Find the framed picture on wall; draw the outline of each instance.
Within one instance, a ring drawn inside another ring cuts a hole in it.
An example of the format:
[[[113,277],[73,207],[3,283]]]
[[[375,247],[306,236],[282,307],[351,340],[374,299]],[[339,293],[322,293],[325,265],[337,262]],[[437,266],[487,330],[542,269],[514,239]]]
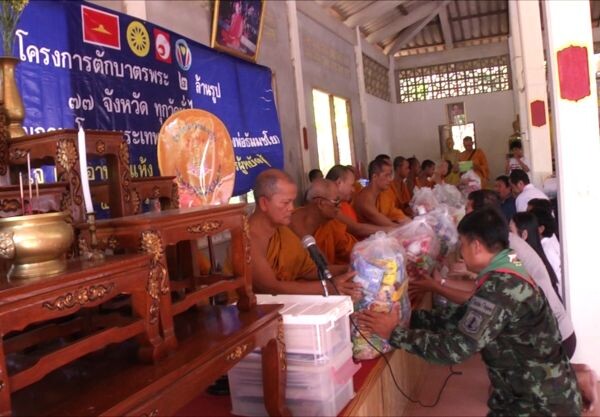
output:
[[[265,0],[216,0],[214,4],[214,9],[211,42],[211,47],[253,62],[257,59],[261,38],[265,7]]]
[[[448,121],[449,124],[455,125],[466,124],[466,116],[465,107],[463,102],[456,102],[454,103],[450,103],[446,105],[447,109]]]

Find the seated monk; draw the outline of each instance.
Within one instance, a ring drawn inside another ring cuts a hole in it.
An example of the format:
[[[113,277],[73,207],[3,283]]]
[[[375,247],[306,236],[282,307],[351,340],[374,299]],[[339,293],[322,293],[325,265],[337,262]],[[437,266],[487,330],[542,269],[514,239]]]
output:
[[[256,293],[283,294],[324,294],[315,265],[296,234],[288,228],[294,208],[293,203],[297,194],[297,187],[289,175],[277,169],[267,169],[257,176],[254,187],[255,211],[249,218],[251,246],[253,286]],[[329,269],[334,276],[331,282],[327,283],[330,294],[339,293],[357,298],[361,295],[360,289],[352,280],[355,272],[345,272],[347,267],[332,265]]]
[[[353,192],[349,201],[353,200],[352,199],[352,196],[357,193],[363,188],[362,184],[358,181],[360,177],[358,171],[355,167],[351,165],[348,165],[345,167],[351,171],[354,177],[353,186]]]
[[[341,201],[337,187],[331,180],[313,180],[307,191],[307,201],[306,205],[295,210],[292,215],[290,229],[295,232],[297,236],[301,238],[307,235],[313,235],[317,245],[330,265],[349,265],[352,248],[357,241],[355,237],[347,232],[346,225],[336,219]]]
[[[333,181],[336,186],[341,199],[340,208],[336,218],[341,222],[345,224],[348,232],[358,239],[365,238],[379,231],[389,231],[396,227],[386,227],[369,223],[358,222],[358,217],[354,208],[350,203],[353,195],[354,189],[353,185],[355,181],[354,171],[345,166],[340,165],[336,165],[329,170],[326,176],[327,180]]]
[[[381,208],[391,204],[396,208],[402,210],[406,216],[413,217],[413,212],[409,205],[411,197],[406,181],[409,174],[409,163],[404,157],[399,156],[394,159],[393,167],[395,175],[393,180],[388,188],[379,194],[377,204]]]
[[[414,193],[414,187],[416,186],[417,178],[419,174],[421,165],[417,158],[413,156],[407,160],[409,164],[409,173],[407,177],[406,182],[411,199]]]
[[[394,227],[409,220],[402,210],[389,206],[384,208],[387,212],[382,212],[377,205],[377,199],[380,193],[385,190],[390,186],[392,179],[392,167],[388,162],[382,159],[379,160],[375,159],[369,165],[369,184],[365,187],[355,196],[354,207],[357,213],[359,221],[389,227]]]
[[[420,188],[425,188],[423,187],[432,188],[435,186],[435,182],[431,179],[434,177],[436,165],[433,161],[429,160],[424,160],[421,165],[421,169],[416,179],[415,185]]]

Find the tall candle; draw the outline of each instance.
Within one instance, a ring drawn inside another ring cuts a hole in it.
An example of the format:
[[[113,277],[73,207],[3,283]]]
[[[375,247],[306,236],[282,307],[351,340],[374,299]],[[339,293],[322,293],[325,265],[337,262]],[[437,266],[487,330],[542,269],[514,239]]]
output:
[[[28,151],[27,156],[27,177],[28,185],[29,199],[31,205],[32,197],[32,188],[31,169],[31,163],[30,154]]]
[[[23,180],[22,174],[23,173],[19,172],[19,179],[20,193],[20,197],[22,210],[22,214],[25,215],[26,214],[24,200]]]
[[[87,160],[86,151],[85,134],[82,126],[80,126],[78,133],[78,144],[79,158],[80,172],[82,191],[84,199],[86,211],[88,213],[94,212],[91,196],[90,188],[89,183],[87,172]]]

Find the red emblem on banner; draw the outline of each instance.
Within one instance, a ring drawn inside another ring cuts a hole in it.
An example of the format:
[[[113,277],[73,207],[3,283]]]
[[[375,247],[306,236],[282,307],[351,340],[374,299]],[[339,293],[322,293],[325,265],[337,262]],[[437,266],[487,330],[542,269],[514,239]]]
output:
[[[153,28],[155,51],[155,56],[156,60],[167,63],[171,63],[172,61],[170,38],[170,34],[157,28]]]
[[[530,106],[532,125],[536,127],[540,127],[546,125],[545,105],[544,101],[540,100],[536,100],[531,103]]]
[[[570,46],[557,52],[557,62],[559,78],[561,98],[568,100],[577,101],[590,95],[590,80],[589,73],[588,52],[586,47],[574,46]]]
[[[119,16],[116,15],[81,5],[83,41],[87,43],[121,50],[120,41]]]

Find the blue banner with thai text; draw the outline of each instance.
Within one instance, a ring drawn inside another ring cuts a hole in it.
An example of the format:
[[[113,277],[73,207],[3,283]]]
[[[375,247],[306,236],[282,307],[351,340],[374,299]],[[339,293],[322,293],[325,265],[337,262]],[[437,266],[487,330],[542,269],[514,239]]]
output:
[[[235,160],[235,182],[233,195],[240,195],[250,190],[257,174],[267,167],[283,168],[283,153],[280,128],[271,84],[272,78],[269,69],[219,52],[151,23],[84,2],[74,1],[32,1],[25,8],[16,32],[14,55],[22,61],[17,68],[17,82],[26,111],[24,126],[27,133],[32,134],[64,128],[77,128],[123,131],[130,148],[130,167],[133,178],[159,175],[157,156],[157,141],[161,126],[169,116],[182,109],[197,108],[212,113],[223,122],[232,140]]]

